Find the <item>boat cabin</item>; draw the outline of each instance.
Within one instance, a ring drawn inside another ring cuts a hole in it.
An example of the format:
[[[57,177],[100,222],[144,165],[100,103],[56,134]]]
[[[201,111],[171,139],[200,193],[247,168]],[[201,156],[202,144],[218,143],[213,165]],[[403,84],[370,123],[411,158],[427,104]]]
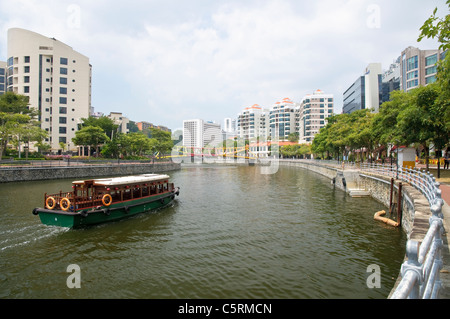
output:
[[[76,211],[85,208],[103,206],[109,206],[113,203],[128,201],[165,193],[170,192],[174,190],[174,184],[169,182],[169,176],[157,174],[145,174],[143,175],[98,179],[75,181],[72,184],[73,191],[71,192],[49,195],[45,194],[45,204],[47,208],[53,209],[57,206],[64,211]]]

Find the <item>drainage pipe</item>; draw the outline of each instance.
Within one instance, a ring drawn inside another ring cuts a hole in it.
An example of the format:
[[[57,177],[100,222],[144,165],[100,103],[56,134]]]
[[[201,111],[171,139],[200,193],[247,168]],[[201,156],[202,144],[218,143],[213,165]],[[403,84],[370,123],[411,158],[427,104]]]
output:
[[[389,225],[394,227],[398,227],[399,225],[399,223],[391,219],[384,217],[381,216],[386,214],[387,213],[383,210],[375,213],[374,218],[376,220],[381,221]]]

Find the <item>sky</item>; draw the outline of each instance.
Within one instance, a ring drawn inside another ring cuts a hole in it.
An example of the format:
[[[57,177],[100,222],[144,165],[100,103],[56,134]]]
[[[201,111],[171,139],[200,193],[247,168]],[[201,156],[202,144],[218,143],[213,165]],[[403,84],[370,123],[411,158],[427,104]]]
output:
[[[426,39],[418,43],[420,28],[437,6],[440,18],[449,13],[444,0],[320,0],[316,1],[290,0],[151,0],[144,1],[88,0],[0,0],[0,61],[7,61],[7,30],[14,27],[27,29],[61,41],[89,58],[92,68],[92,105],[97,113],[120,112],[134,122],[144,121],[169,127],[174,131],[182,127],[183,120],[198,118],[223,124],[224,118],[234,118],[246,107],[257,104],[266,109],[286,97],[296,102],[318,89],[335,96],[335,113],[342,113],[342,93],[362,74],[369,63],[381,63],[384,71],[409,46],[425,49],[438,49],[438,42]]]

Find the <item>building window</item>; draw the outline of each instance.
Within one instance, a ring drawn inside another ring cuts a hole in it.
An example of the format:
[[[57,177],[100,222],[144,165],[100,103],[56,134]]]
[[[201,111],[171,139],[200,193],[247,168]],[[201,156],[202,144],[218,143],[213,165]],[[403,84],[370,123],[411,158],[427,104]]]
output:
[[[59,99],[59,103],[62,104],[67,104],[67,98],[65,97],[60,97]]]
[[[67,75],[68,73],[68,69],[64,67],[61,67],[60,70],[60,74]]]
[[[67,114],[67,108],[65,107],[59,107],[59,113],[62,114]]]
[[[59,127],[59,133],[62,134],[66,134],[67,132],[67,128],[65,127]]]
[[[28,76],[24,76],[24,83],[29,83],[30,81],[30,77]]]
[[[65,117],[59,117],[59,123],[62,124],[66,124],[67,122],[67,118]]]
[[[428,84],[436,82],[436,76],[429,76],[431,77],[426,77],[425,80],[426,84]]]
[[[438,60],[437,54],[435,54],[425,58],[425,66],[428,66],[433,65],[437,63],[437,58]]]
[[[62,94],[67,94],[67,88],[65,87],[60,87],[59,93]]]
[[[25,56],[24,59],[24,63],[30,63],[30,56]]]
[[[431,66],[433,67],[426,68],[425,71],[425,75],[428,75],[437,73],[437,66]]]
[[[418,71],[416,71],[418,70],[407,73],[407,80],[414,79],[414,78],[418,78]]]
[[[29,93],[29,86],[24,86],[24,93]]]
[[[60,77],[60,84],[67,84],[67,78],[63,77]]]
[[[418,80],[416,79],[414,80],[408,81],[407,84],[407,88],[409,88],[413,87],[418,86]]]
[[[30,73],[30,66],[24,66],[24,73]]]
[[[410,70],[418,68],[418,56],[413,56],[415,57],[412,57],[408,59],[407,60],[407,71],[411,71]]]
[[[68,63],[68,59],[66,58],[61,57],[60,60],[60,64],[63,65],[67,65]]]
[[[66,137],[61,137],[60,135],[59,139],[59,143],[64,143],[65,145],[66,141]]]

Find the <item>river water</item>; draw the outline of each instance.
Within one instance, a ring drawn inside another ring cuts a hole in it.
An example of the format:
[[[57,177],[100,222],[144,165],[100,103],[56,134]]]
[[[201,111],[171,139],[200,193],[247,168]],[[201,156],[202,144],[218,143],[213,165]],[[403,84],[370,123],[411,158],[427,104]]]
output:
[[[386,298],[395,283],[405,253],[406,237],[403,231],[389,227],[373,220],[374,213],[386,207],[371,198],[351,198],[344,191],[334,188],[329,179],[300,168],[280,167],[277,173],[269,175],[261,174],[260,167],[199,165],[183,167],[180,171],[170,173],[172,181],[181,188],[180,196],[168,207],[155,212],[141,214],[128,219],[78,230],[44,226],[32,212],[33,207],[42,206],[44,192],[53,193],[70,189],[72,180],[62,180],[0,184],[0,298],[244,298],[304,299],[311,298]],[[72,273],[68,266],[74,264],[80,268],[79,276],[81,288],[68,288],[67,280]],[[369,265],[380,267],[380,288],[376,284],[376,274]]]

